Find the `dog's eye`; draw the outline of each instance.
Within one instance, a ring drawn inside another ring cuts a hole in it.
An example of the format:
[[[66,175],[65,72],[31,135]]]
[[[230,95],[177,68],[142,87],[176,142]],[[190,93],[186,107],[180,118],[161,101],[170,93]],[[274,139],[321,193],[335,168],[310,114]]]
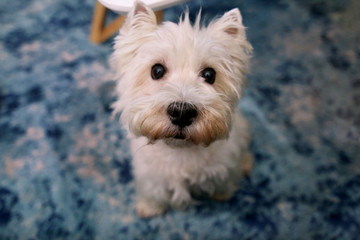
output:
[[[166,72],[166,70],[164,66],[160,64],[156,64],[152,67],[151,74],[152,79],[157,80],[162,78]]]
[[[204,81],[210,84],[213,84],[215,82],[216,74],[215,70],[212,68],[206,68],[201,72],[201,76],[206,80]]]

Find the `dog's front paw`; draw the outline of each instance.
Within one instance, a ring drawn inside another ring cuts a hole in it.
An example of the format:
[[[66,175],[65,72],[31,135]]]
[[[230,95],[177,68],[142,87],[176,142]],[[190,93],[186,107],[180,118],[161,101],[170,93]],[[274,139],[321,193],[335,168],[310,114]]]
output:
[[[151,217],[160,215],[164,213],[165,212],[165,208],[155,204],[149,204],[148,202],[142,201],[137,203],[136,210],[137,213],[140,218],[149,218]]]

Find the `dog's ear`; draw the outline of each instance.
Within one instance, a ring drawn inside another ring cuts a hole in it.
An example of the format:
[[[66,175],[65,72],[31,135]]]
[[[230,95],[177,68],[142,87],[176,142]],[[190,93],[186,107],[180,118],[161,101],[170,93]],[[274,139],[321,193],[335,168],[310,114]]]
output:
[[[251,55],[253,50],[251,44],[247,40],[245,31],[245,27],[243,26],[241,13],[240,13],[239,9],[235,8],[227,12],[221,17],[210,24],[209,27],[213,32],[214,36],[226,45],[229,46],[240,46],[243,50],[246,55]]]
[[[235,8],[227,12],[221,17],[214,22],[213,21],[212,27],[217,31],[219,31],[226,34],[227,36],[231,37],[236,38],[240,35],[244,35],[244,31],[245,29],[242,23],[242,17],[240,13],[239,9]]]
[[[145,4],[141,1],[137,0],[138,1],[135,1],[133,9],[130,11],[124,24],[120,31],[123,34],[125,34],[132,30],[145,32],[154,31],[157,27],[157,22],[156,17],[152,9]]]

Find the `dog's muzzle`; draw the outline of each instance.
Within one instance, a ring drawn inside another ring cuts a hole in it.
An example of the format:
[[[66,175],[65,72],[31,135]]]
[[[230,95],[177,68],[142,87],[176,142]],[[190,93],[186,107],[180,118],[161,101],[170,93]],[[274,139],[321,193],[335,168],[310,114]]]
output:
[[[181,129],[191,125],[194,121],[198,114],[197,107],[192,104],[185,102],[174,102],[169,105],[167,109],[167,113],[172,123],[173,124],[177,126]]]

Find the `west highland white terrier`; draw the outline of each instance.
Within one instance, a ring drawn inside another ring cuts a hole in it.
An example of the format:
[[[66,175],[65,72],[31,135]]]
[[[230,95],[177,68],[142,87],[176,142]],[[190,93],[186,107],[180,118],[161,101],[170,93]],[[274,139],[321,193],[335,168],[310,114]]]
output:
[[[114,51],[111,59],[117,74],[117,83],[116,92],[118,99],[114,104],[114,114],[121,113],[120,121],[129,133],[137,195],[137,212],[140,217],[149,217],[161,214],[169,208],[184,208],[204,197],[219,200],[229,199],[236,190],[240,179],[250,170],[251,156],[248,151],[249,137],[247,131],[247,123],[238,110],[238,105],[246,80],[244,74],[248,72],[248,64],[253,48],[247,40],[240,12],[237,8],[227,12],[221,17],[211,22],[207,27],[201,26],[199,13],[193,26],[190,22],[188,13],[185,13],[178,24],[167,22],[157,25],[156,17],[151,8],[137,0],[133,8],[115,40]]]

